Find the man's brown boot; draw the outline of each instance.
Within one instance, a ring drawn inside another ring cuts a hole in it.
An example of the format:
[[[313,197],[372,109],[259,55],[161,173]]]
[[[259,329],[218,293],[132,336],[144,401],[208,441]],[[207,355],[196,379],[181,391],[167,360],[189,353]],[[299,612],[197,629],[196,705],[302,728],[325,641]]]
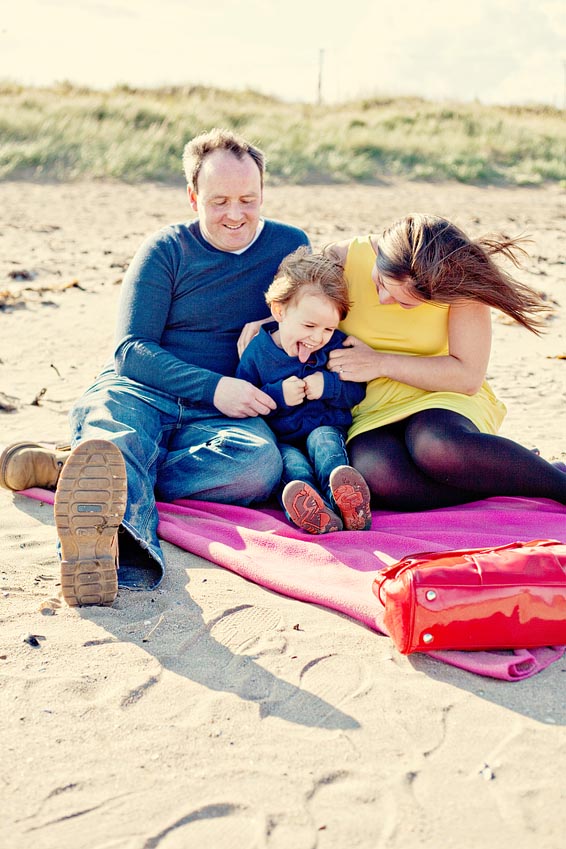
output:
[[[54,509],[55,522],[61,546],[61,583],[63,597],[70,606],[112,604],[117,594],[118,543],[117,534],[125,512],[127,496],[127,481],[125,464],[119,448],[111,442],[100,439],[91,439],[80,443],[71,453],[63,468],[55,496]]]
[[[0,455],[0,486],[9,490],[18,491],[34,487],[55,489],[62,468],[69,455],[68,451],[57,450],[35,442],[19,442],[7,446]]]

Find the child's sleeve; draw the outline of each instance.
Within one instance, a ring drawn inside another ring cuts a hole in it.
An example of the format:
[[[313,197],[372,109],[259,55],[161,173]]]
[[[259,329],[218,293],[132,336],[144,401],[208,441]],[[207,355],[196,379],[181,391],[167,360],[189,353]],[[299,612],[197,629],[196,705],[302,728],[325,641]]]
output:
[[[350,409],[358,404],[365,397],[366,387],[366,383],[341,380],[338,373],[326,370],[323,372],[324,384],[323,398],[327,401],[332,401],[335,406],[346,407]]]
[[[236,371],[236,377],[247,381],[259,388],[273,399],[277,405],[277,410],[288,408],[283,395],[282,380],[264,383],[264,375],[262,375],[256,361],[256,350],[257,346],[254,346],[254,340],[252,340],[243,352],[242,357]],[[262,352],[257,351],[258,358]]]
[[[325,401],[331,402],[336,406],[350,409],[358,404],[365,397],[366,389],[366,383],[341,380],[338,373],[332,372],[325,368],[323,371],[324,383],[323,397]],[[327,351],[334,350],[342,347],[343,342],[346,338],[346,334],[339,330],[336,330],[333,336]]]
[[[256,387],[261,388],[261,377],[253,353],[253,339],[243,352],[241,359],[237,367],[235,376],[237,378],[245,380],[251,383]]]

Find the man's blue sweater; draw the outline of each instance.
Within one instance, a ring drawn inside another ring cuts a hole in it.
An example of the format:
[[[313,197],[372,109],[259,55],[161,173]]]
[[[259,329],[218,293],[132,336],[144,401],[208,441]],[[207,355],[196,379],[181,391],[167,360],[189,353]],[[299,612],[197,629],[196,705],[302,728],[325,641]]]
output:
[[[276,321],[263,324],[259,333],[249,344],[243,353],[236,375],[260,388],[276,401],[277,409],[265,417],[280,442],[299,444],[316,427],[324,425],[346,428],[352,423],[351,408],[360,402],[365,394],[365,384],[341,380],[338,374],[327,370],[328,352],[341,347],[347,335],[336,329],[329,342],[322,348],[314,352],[305,363],[301,363],[298,357],[292,357],[276,345],[271,335],[279,327]],[[324,389],[320,399],[303,401],[300,405],[289,406],[284,402],[282,381],[293,375],[302,378],[320,371],[324,377]]]
[[[248,322],[265,318],[267,311],[264,294],[284,257],[301,245],[308,245],[308,239],[303,230],[267,219],[257,240],[241,255],[219,250],[204,240],[196,220],[165,227],[145,241],[135,256],[124,278],[118,319],[114,365],[117,374],[184,400],[192,405],[211,406],[217,385],[222,376],[234,376],[238,362],[237,341],[242,328]]]

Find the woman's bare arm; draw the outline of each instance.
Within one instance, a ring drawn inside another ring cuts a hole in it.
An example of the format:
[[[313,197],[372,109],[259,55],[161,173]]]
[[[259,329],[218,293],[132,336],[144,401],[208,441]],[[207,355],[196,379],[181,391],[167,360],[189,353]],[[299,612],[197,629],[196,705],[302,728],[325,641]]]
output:
[[[354,337],[348,337],[343,348],[330,352],[328,369],[339,373],[342,379],[366,382],[379,377],[385,377],[429,391],[450,391],[471,395],[477,392],[485,378],[491,347],[491,318],[489,306],[475,302],[466,302],[450,306],[448,324],[449,354],[444,356],[415,356],[377,352]]]

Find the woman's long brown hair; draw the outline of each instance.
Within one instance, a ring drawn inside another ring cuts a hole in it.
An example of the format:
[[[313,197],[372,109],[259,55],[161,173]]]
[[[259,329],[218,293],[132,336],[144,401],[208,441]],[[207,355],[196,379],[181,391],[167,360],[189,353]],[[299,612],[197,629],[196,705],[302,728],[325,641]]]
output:
[[[499,255],[509,259],[516,267],[520,267],[519,257],[527,255],[522,245],[527,239],[501,236],[482,237],[474,241],[447,219],[425,214],[411,214],[397,221],[379,237],[376,264],[379,273],[406,284],[409,291],[422,300],[448,304],[468,300],[478,301],[503,312],[534,333],[539,333],[544,324],[543,313],[549,312],[549,307],[535,290],[516,280],[497,265],[491,257]]]

